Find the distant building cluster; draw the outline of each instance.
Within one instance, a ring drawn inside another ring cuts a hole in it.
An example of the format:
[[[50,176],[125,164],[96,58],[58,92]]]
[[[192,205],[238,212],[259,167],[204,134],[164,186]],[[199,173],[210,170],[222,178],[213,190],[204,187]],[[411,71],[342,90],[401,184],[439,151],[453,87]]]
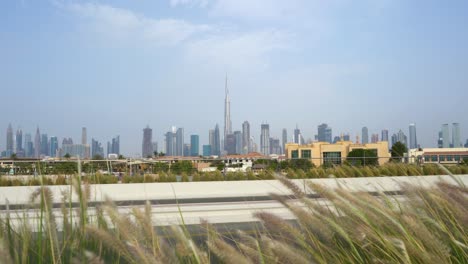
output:
[[[156,156],[215,157],[224,157],[230,155],[245,155],[256,152],[266,156],[279,155],[288,156],[292,155],[286,147],[311,145],[314,151],[314,144],[323,143],[345,145],[349,147],[351,143],[347,145],[341,142],[351,142],[356,145],[376,144],[380,147],[385,145],[389,149],[398,142],[403,143],[409,150],[422,148],[418,143],[417,136],[416,123],[409,124],[408,137],[402,129],[390,135],[387,129],[370,133],[368,127],[364,126],[354,140],[349,133],[333,134],[332,127],[325,123],[317,125],[317,133],[311,138],[305,138],[297,124],[290,138],[286,128],[282,128],[281,139],[272,135],[270,124],[263,122],[260,126],[260,131],[257,145],[256,140],[251,131],[251,124],[247,121],[243,122],[240,129],[233,129],[230,110],[231,102],[226,76],[225,87],[224,112],[224,125],[222,135],[218,124],[208,131],[208,144],[201,144],[199,134],[191,134],[187,143],[185,139],[184,128],[172,126],[165,134],[163,145],[158,148],[158,142],[153,140],[153,131],[148,125],[143,130],[141,158],[151,158]],[[121,154],[120,147],[120,136],[116,136],[107,142],[107,147],[93,137],[88,145],[88,138],[87,129],[83,127],[81,133],[81,139],[80,143],[74,143],[72,138],[66,137],[62,139],[61,144],[57,136],[50,137],[45,133],[41,133],[38,127],[34,136],[30,133],[24,133],[19,127],[14,134],[13,128],[10,123],[6,132],[6,149],[1,152],[1,157],[22,157],[33,158],[56,157],[79,157],[85,159],[96,157],[117,157]],[[455,148],[468,147],[468,138],[463,146],[459,123],[452,123],[450,134],[449,124],[443,124],[438,135],[437,144],[439,148]]]
[[[102,144],[93,138],[90,146],[88,143],[87,129],[83,126],[82,130],[81,143],[74,143],[72,138],[68,137],[63,138],[60,146],[58,136],[53,136],[49,137],[47,133],[41,133],[39,127],[36,130],[36,132],[33,138],[31,133],[25,133],[23,138],[23,131],[19,127],[14,135],[12,125],[9,124],[6,135],[7,139],[6,150],[1,152],[1,157],[8,158],[14,156],[18,158],[35,158],[39,159],[44,158],[59,158],[64,157],[88,159],[99,156],[100,157],[104,157],[104,150]],[[109,141],[107,147],[107,154],[113,154],[120,155],[120,140],[118,136]]]

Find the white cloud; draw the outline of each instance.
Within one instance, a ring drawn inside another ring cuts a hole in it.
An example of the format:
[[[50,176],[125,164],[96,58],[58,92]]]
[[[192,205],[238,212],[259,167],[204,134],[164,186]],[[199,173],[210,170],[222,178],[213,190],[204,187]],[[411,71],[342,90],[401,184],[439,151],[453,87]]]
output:
[[[257,31],[237,33],[231,33],[214,35],[201,39],[194,40],[188,43],[186,47],[186,56],[189,61],[212,67],[223,67],[226,69],[239,70],[266,69],[269,65],[269,57],[272,53],[290,48],[287,41],[289,36],[283,32],[275,30],[265,30],[261,31]]]
[[[210,31],[212,28],[208,25],[203,24],[199,25],[190,23],[184,20],[176,19],[155,19],[144,16],[129,10],[95,3],[86,3],[82,4],[72,3],[71,4],[61,5],[84,20],[85,24],[89,26],[87,29],[93,31],[101,35],[114,37],[123,40],[127,39],[136,42],[142,41],[162,45],[175,45],[187,40],[199,34]]]
[[[201,7],[205,7],[209,4],[209,0],[170,0],[170,4],[172,7],[181,6],[188,6],[195,7],[193,6]]]

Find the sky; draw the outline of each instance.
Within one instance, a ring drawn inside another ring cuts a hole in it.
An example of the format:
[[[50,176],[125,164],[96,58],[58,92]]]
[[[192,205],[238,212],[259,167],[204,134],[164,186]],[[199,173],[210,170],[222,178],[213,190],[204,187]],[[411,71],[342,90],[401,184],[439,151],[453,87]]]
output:
[[[233,130],[241,130],[242,121],[249,120],[252,134],[259,144],[261,122],[270,123],[271,136],[280,138],[282,129],[287,128],[290,139],[297,124],[306,139],[315,137],[319,123],[328,123],[334,134],[349,133],[353,139],[367,125],[370,134],[386,129],[392,134],[401,129],[408,135],[408,125],[416,122],[418,141],[423,147],[435,147],[441,124],[460,122],[463,144],[468,136],[468,1],[404,0],[141,0],[134,1],[8,0],[0,3],[0,149],[5,149],[8,123],[27,132],[34,133],[37,126],[50,136],[70,137],[79,142],[82,126],[87,127],[89,140],[92,136],[104,144],[114,136],[120,135],[122,153],[133,156],[141,153],[143,128],[149,125],[153,130],[153,139],[163,146],[163,135],[173,126],[184,127],[187,143],[191,134],[200,134],[200,145],[208,143],[208,131],[218,123],[223,128],[224,102],[224,81],[227,74],[231,100],[231,114]]]

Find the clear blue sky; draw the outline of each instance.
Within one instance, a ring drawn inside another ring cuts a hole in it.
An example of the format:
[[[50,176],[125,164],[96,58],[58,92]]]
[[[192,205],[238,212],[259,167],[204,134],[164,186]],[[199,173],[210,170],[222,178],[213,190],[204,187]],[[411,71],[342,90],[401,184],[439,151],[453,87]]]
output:
[[[87,127],[89,136],[105,142],[115,135],[121,135],[122,151],[129,156],[141,152],[142,129],[149,124],[161,148],[164,134],[173,125],[185,128],[187,142],[191,133],[201,134],[201,144],[207,144],[208,129],[223,123],[224,77],[228,73],[231,96],[233,128],[239,130],[244,119],[250,121],[253,135],[258,141],[261,121],[269,122],[273,136],[280,137],[282,127],[288,128],[289,135],[297,123],[307,140],[315,135],[317,125],[326,121],[333,129],[333,133],[349,132],[354,137],[365,124],[371,134],[387,128],[391,134],[401,129],[408,135],[408,123],[417,123],[418,140],[424,146],[434,146],[441,123],[461,122],[463,143],[468,136],[468,1],[346,0],[254,0],[152,0],[124,1],[12,0],[0,2],[0,149],[5,149],[5,134],[8,123],[32,133],[37,125],[50,135],[71,136],[79,142],[82,125]]]

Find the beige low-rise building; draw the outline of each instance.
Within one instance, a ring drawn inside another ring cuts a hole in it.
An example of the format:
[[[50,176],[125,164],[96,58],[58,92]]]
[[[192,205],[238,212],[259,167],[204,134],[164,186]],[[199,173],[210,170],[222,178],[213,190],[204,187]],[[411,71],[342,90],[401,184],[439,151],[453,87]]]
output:
[[[465,161],[463,160],[468,160],[468,148],[425,148],[421,149],[413,149],[409,150],[409,163],[432,163],[451,164],[455,164],[460,163]]]
[[[350,141],[339,141],[333,144],[326,142],[314,142],[310,144],[301,145],[294,143],[287,143],[285,147],[286,151],[286,157],[290,159],[301,158],[306,159],[310,159],[315,166],[320,166],[326,163],[341,164],[347,157],[350,152],[355,149],[361,149],[374,150],[377,155],[379,164],[383,164],[389,161],[391,156],[389,150],[388,141],[380,141],[375,143],[361,144],[357,144]]]

